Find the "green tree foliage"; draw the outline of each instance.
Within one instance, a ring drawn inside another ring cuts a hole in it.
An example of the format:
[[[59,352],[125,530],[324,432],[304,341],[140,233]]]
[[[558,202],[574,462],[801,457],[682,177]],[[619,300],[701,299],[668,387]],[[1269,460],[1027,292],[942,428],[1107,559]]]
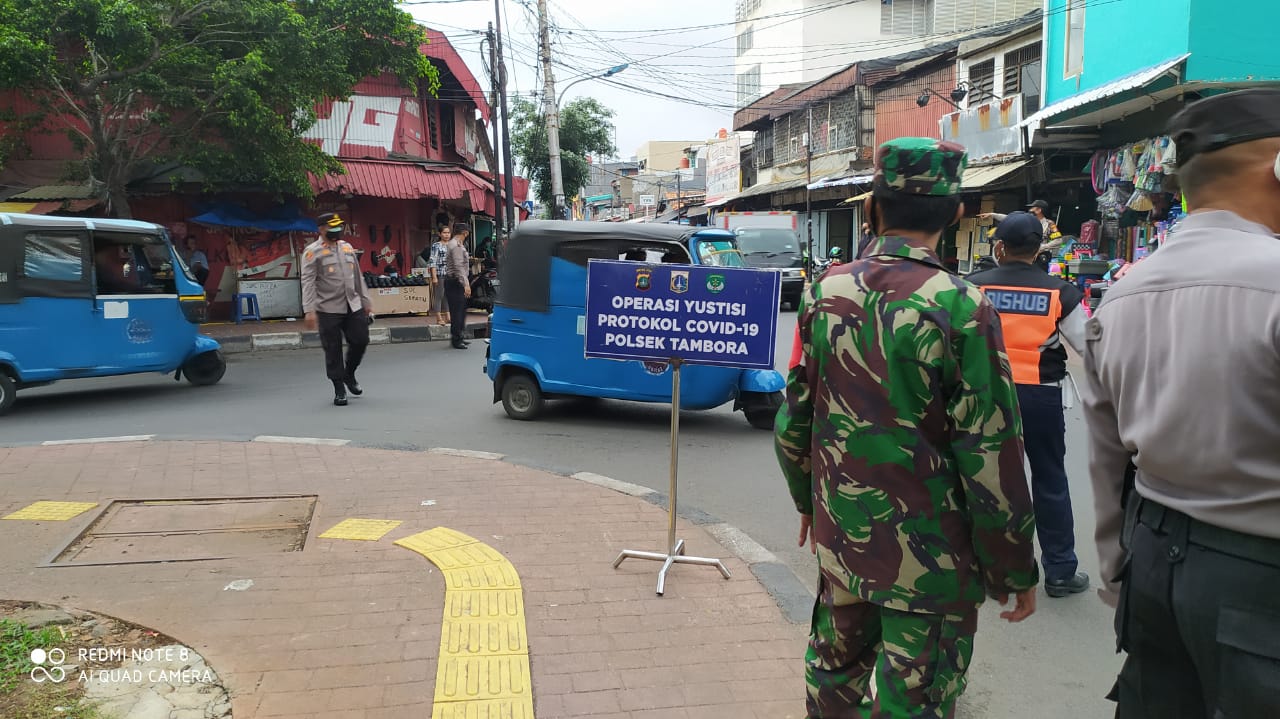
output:
[[[586,159],[588,155],[609,156],[617,152],[612,141],[614,112],[592,98],[578,98],[568,103],[560,112],[560,135],[562,175],[567,198],[571,198],[590,182],[590,166]],[[546,208],[554,207],[551,182],[549,153],[546,130],[545,115],[530,100],[515,99],[512,109],[512,149],[534,185],[536,196]]]
[[[439,87],[438,72],[419,51],[426,34],[393,0],[0,0],[0,87],[26,92],[41,105],[46,121],[68,132],[84,153],[86,175],[105,184],[116,215],[130,216],[124,188],[141,166],[172,162],[200,170],[211,188],[246,185],[305,197],[312,193],[305,173],[340,172],[340,164],[300,136],[316,121],[314,105],[327,98],[345,98],[362,78],[387,70],[412,86],[421,81],[433,94]]]

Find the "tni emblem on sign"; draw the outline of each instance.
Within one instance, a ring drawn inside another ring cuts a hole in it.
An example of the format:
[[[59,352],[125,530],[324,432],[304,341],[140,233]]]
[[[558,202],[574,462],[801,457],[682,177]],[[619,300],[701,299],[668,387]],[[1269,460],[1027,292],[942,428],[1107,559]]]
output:
[[[640,268],[636,270],[636,275],[635,286],[637,290],[646,291],[651,288],[651,280],[652,270],[648,268]]]
[[[682,294],[688,292],[689,288],[689,271],[672,271],[671,275],[670,284],[671,291],[678,294]]]
[[[709,292],[717,295],[725,289],[725,279],[724,275],[716,274],[708,276],[706,285]]]

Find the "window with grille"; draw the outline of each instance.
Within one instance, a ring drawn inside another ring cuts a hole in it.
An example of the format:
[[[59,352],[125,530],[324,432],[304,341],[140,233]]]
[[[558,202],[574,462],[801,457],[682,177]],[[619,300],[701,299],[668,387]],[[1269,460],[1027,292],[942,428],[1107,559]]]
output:
[[[942,34],[965,31],[1020,17],[1040,8],[1042,4],[1041,0],[931,0],[932,32]]]
[[[881,34],[904,35],[925,35],[933,32],[932,25],[934,0],[881,0]]]
[[[969,75],[970,91],[967,98],[970,105],[987,101],[995,97],[995,58],[969,66]]]
[[[744,107],[757,99],[760,93],[760,82],[761,76],[760,67],[757,63],[750,69],[737,75],[737,103],[739,107]]]
[[[774,163],[774,128],[771,126],[756,133],[753,144],[753,151],[755,155],[755,166],[758,168],[765,168],[772,167]]]
[[[753,28],[749,27],[745,30],[737,35],[737,55],[741,55],[753,48]]]
[[[1008,97],[1015,94],[1021,93],[1023,97],[1023,116],[1026,117],[1040,109],[1041,95],[1040,82],[1042,54],[1040,43],[1035,43],[1006,54],[1004,60],[1003,96]]]
[[[760,8],[762,0],[738,0],[736,7],[736,20],[741,21],[748,19],[752,15]]]

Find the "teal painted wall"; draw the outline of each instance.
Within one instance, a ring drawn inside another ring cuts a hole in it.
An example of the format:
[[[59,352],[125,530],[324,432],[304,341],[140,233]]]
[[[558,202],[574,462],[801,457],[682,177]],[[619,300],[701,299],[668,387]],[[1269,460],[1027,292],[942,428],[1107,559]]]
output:
[[[1191,56],[1188,60],[1187,79],[1216,82],[1280,81],[1280,51],[1277,47],[1277,30],[1280,26],[1280,3],[1276,0],[1235,0],[1229,3],[1193,0],[1191,15]]]
[[[1193,5],[1212,7],[1217,4],[1217,13],[1239,19],[1234,7],[1230,13],[1223,12],[1221,2],[1212,0],[1088,0],[1085,4],[1083,72],[1077,77],[1064,78],[1067,21],[1066,12],[1067,0],[1049,0],[1045,24],[1045,105],[1051,104],[1191,51],[1191,10]],[[1250,5],[1280,5],[1276,0],[1233,0],[1233,4]]]

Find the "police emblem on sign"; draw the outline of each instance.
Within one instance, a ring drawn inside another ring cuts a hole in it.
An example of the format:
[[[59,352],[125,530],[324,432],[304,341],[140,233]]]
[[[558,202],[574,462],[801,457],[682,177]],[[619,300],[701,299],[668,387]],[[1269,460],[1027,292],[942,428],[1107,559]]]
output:
[[[649,375],[656,376],[660,376],[666,373],[669,367],[669,363],[662,361],[644,361],[643,364],[645,370]]]
[[[670,288],[672,292],[679,294],[686,293],[689,289],[690,280],[688,271],[671,271]]]
[[[708,276],[706,285],[709,292],[716,294],[722,292],[725,288],[725,279],[724,275],[714,274]]]
[[[635,286],[637,290],[646,291],[651,288],[651,280],[652,270],[648,268],[640,268],[636,270],[636,275]]]

